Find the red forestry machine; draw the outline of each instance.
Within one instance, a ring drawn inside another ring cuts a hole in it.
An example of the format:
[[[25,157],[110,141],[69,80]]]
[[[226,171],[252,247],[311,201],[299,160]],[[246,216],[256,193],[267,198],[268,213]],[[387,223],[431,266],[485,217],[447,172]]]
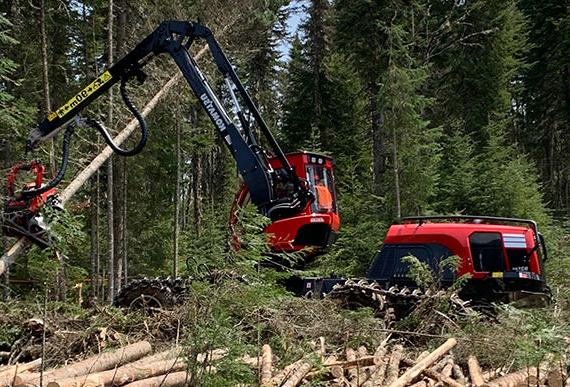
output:
[[[236,196],[230,217],[230,227],[236,223],[238,207],[249,201],[271,220],[265,231],[270,234],[270,246],[276,252],[291,252],[311,247],[314,255],[324,251],[334,240],[340,225],[336,200],[332,158],[320,154],[301,152],[285,155],[210,30],[197,22],[166,21],[145,38],[130,52],[62,106],[50,114],[29,134],[27,152],[33,150],[38,142],[52,137],[65,127],[62,163],[55,177],[43,184],[44,167],[38,162],[22,162],[13,167],[8,176],[8,195],[3,220],[3,232],[9,236],[28,238],[41,247],[50,246],[49,233],[40,211],[44,205],[60,206],[56,191],[67,167],[71,137],[76,128],[89,127],[99,131],[112,151],[122,156],[132,156],[141,152],[147,141],[147,126],[143,117],[129,98],[126,84],[135,77],[142,85],[146,77],[143,68],[152,57],[165,53],[171,56],[235,160],[244,184]],[[411,254],[435,269],[443,258],[454,254],[462,258],[458,274],[472,273],[468,296],[473,298],[514,292],[540,294],[547,291],[542,275],[542,259],[546,257],[544,243],[533,221],[497,218],[480,218],[452,217],[446,226],[433,224],[434,218],[406,219],[405,224],[392,226],[383,247],[376,256],[366,279],[358,280],[312,278],[290,282],[295,293],[319,296],[331,293],[369,295],[369,300],[383,303],[417,299],[419,294],[407,276],[407,267],[400,258]],[[139,123],[141,134],[138,144],[131,149],[123,149],[115,143],[106,128],[95,119],[81,116],[80,112],[116,83],[120,83],[120,94],[126,106]],[[117,295],[114,305],[131,307],[147,305],[165,307],[183,299],[186,281],[181,279],[144,279],[134,281]],[[225,84],[225,94],[217,95],[189,52],[190,45],[197,39],[205,40]],[[15,186],[16,175],[23,170],[35,173],[35,181],[16,191]],[[255,133],[262,134],[262,142],[256,138]],[[513,221],[519,225],[504,225]]]

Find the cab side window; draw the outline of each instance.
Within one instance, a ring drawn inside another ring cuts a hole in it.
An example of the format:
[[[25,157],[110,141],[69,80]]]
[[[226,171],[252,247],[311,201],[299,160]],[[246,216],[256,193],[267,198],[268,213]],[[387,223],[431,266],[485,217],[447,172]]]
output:
[[[502,245],[501,235],[498,233],[473,233],[470,237],[470,247],[474,265],[475,271],[482,272],[500,272],[505,271],[505,262]]]

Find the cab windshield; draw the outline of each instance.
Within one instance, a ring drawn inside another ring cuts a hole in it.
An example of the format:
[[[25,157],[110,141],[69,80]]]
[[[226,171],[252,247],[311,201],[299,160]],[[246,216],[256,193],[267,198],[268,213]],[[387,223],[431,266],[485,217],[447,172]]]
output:
[[[315,196],[315,200],[311,206],[313,212],[319,212],[323,213],[330,212],[336,212],[336,198],[331,171],[320,165],[307,165],[306,170],[307,180],[310,185],[311,191]]]

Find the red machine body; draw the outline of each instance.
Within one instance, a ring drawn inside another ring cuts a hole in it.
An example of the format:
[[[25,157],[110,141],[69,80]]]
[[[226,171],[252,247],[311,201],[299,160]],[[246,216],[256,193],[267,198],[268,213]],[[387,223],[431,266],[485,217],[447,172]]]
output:
[[[266,227],[265,232],[270,235],[269,242],[272,249],[277,252],[292,252],[311,247],[315,255],[320,253],[332,244],[336,238],[340,226],[334,181],[333,164],[332,158],[321,154],[306,152],[295,152],[287,155],[287,158],[298,177],[305,181],[315,199],[310,203],[297,215],[281,219],[275,219]],[[230,219],[230,227],[237,223],[237,211],[249,201],[247,186],[243,185],[235,197]],[[276,170],[282,167],[280,160],[271,157],[270,164]],[[240,243],[234,233],[234,243]],[[288,187],[282,187],[284,191]]]
[[[521,262],[521,254],[525,255],[532,250],[536,243],[534,232],[530,226],[519,226],[461,223],[423,223],[421,224],[400,224],[391,226],[384,241],[385,244],[439,244],[445,246],[454,254],[462,258],[460,267],[458,269],[458,277],[469,273],[473,278],[482,279],[493,273],[506,272],[532,273],[538,275],[542,273],[538,248],[531,253],[529,258]],[[481,236],[486,237],[493,246],[478,248],[470,243]],[[494,259],[491,264],[489,257],[494,254]],[[493,244],[493,239],[500,242]],[[479,253],[479,257],[475,254]]]
[[[534,221],[524,219],[466,216],[405,217],[402,224],[391,225],[383,244],[370,268],[368,276],[389,283],[407,282],[408,265],[400,260],[405,256],[412,255],[437,270],[439,262],[446,257],[454,255],[460,258],[459,266],[456,273],[447,272],[442,273],[441,281],[451,283],[454,279],[464,275],[469,275],[468,285],[464,289],[470,296],[486,297],[490,299],[503,298],[508,301],[524,298],[543,298],[550,294],[544,279],[543,263],[547,258],[546,247]]]

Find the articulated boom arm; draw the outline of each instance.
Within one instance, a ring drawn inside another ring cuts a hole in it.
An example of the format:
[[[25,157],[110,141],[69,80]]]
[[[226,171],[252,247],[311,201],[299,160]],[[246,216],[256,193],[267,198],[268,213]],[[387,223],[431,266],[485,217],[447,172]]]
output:
[[[249,189],[252,202],[264,213],[270,215],[274,212],[290,214],[303,210],[312,197],[304,182],[298,178],[227,58],[210,30],[199,23],[179,21],[168,21],[163,23],[142,41],[136,47],[70,100],[42,121],[30,134],[27,148],[32,149],[39,141],[52,137],[63,127],[72,126],[81,111],[115,84],[121,81],[121,94],[127,106],[139,121],[143,133],[139,144],[130,151],[123,150],[114,144],[110,135],[102,125],[91,119],[84,120],[87,124],[96,128],[103,134],[108,144],[119,154],[129,156],[138,153],[146,144],[146,124],[126,94],[126,82],[135,76],[142,84],[146,76],[142,70],[150,58],[166,52],[172,57],[235,159],[240,173]],[[204,39],[207,43],[218,69],[222,73],[238,123],[231,119],[188,50],[195,39]],[[269,146],[271,154],[280,160],[282,167],[279,171],[275,171],[268,162],[266,153],[259,145],[251,129],[251,124],[256,124]],[[276,184],[290,187],[285,197],[277,197]],[[241,108],[234,87],[247,110],[247,116]]]

